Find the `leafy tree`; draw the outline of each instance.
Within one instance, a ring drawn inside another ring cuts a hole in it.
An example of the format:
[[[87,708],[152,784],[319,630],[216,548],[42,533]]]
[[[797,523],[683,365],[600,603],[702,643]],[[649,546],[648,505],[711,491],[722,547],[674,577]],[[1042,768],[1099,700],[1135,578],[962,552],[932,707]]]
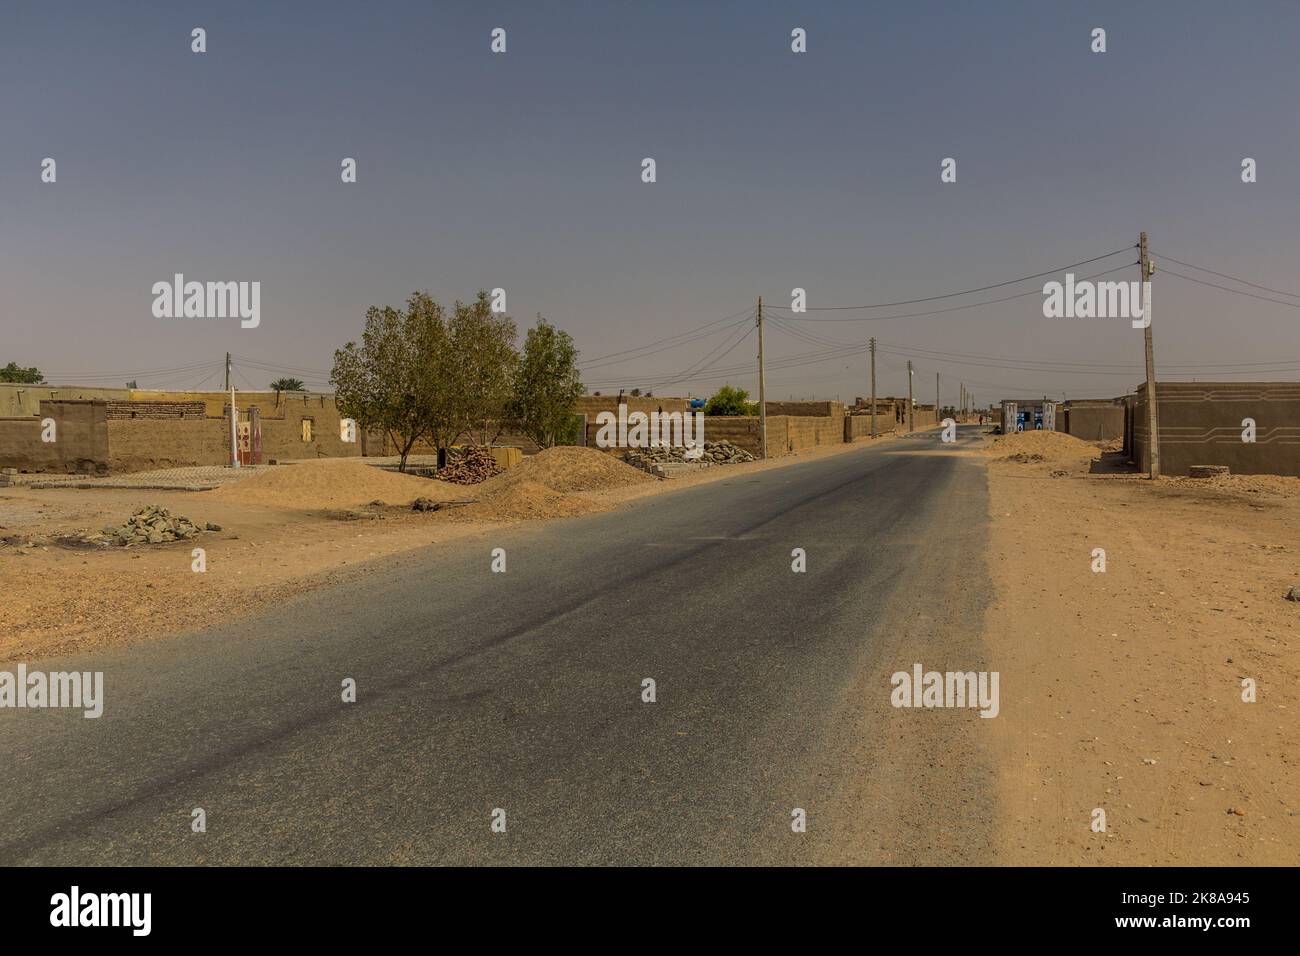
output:
[[[15,361],[11,361],[5,366],[0,369],[0,382],[23,384],[42,384],[45,380],[43,375],[36,367],[20,368]]]
[[[411,448],[425,434],[437,434],[438,440],[447,441],[447,420],[451,415],[448,389],[443,381],[448,353],[448,332],[442,308],[425,293],[414,293],[408,300],[406,310],[372,306],[368,311],[360,348],[352,341],[335,353],[331,379],[340,412],[355,419],[361,428],[382,428],[400,451],[400,470],[404,472]]]
[[[710,416],[741,416],[757,414],[756,403],[752,404],[748,402],[748,391],[727,385],[723,385],[705,404],[704,413]]]
[[[508,315],[492,313],[488,292],[481,290],[473,303],[456,301],[449,324],[450,349],[453,360],[445,369],[444,387],[450,385],[456,398],[456,413],[452,418],[460,432],[468,432],[475,443],[485,445],[490,443],[504,426],[513,395],[515,374],[519,358],[514,346],[517,333],[515,322]]]
[[[638,387],[634,387],[630,392],[631,397],[641,397],[641,389]]]
[[[522,356],[514,378],[514,394],[510,408],[510,415],[522,432],[544,449],[566,441],[572,441],[575,423],[574,406],[584,391],[576,364],[577,354],[572,338],[568,333],[557,329],[539,315],[535,326],[527,331]]]
[[[282,391],[303,391],[305,386],[302,380],[291,377],[282,377],[270,383],[269,387],[278,393]]]

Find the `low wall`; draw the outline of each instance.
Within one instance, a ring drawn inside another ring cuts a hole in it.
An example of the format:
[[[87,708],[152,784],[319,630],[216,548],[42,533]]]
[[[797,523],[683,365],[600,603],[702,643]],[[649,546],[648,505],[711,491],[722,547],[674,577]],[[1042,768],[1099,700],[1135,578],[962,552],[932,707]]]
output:
[[[704,438],[706,442],[725,441],[735,445],[756,456],[761,455],[761,439],[760,420],[758,416],[704,416]],[[772,435],[772,419],[769,418],[769,441]]]
[[[218,415],[197,419],[121,418],[108,420],[107,426],[110,469],[115,472],[130,472],[162,468],[228,464],[230,457],[230,430],[228,406],[218,408]],[[277,404],[273,398],[239,404],[241,420],[247,421],[250,405],[260,409],[262,461],[360,456],[361,442],[344,443],[339,434],[340,417],[332,399],[326,400],[321,396],[286,397]],[[310,440],[304,441],[303,420],[311,420]]]
[[[844,429],[842,414],[838,416],[817,417],[799,416],[768,416],[768,445],[770,457],[777,457],[779,445],[779,431],[784,425],[785,435],[785,454],[792,454],[812,448],[827,445],[844,443]]]
[[[870,438],[872,434],[872,422],[874,416],[875,426],[875,432],[877,437],[888,434],[893,434],[895,429],[895,417],[891,409],[887,415],[854,414],[844,416],[844,441],[849,443]]]
[[[0,467],[14,468],[22,472],[73,473],[90,474],[106,470],[109,466],[106,405],[102,400],[42,400],[37,416],[0,419]],[[45,419],[53,419],[55,441],[47,442],[42,440]]]
[[[118,473],[200,465],[226,465],[230,459],[230,429],[228,420],[204,418],[200,420],[176,420],[126,419],[110,420],[107,424],[111,471]]]
[[[1104,441],[1123,438],[1125,425],[1125,407],[1123,398],[1108,400],[1086,401],[1067,401],[1064,411],[1058,414],[1057,429],[1085,441]]]
[[[1270,474],[1300,477],[1300,383],[1157,383],[1161,472],[1170,476],[1187,475],[1190,465],[1203,464],[1227,465],[1236,474]],[[1149,469],[1149,441],[1145,384],[1133,398],[1130,424],[1133,458],[1143,470]],[[1255,420],[1255,442],[1242,441],[1243,419]]]

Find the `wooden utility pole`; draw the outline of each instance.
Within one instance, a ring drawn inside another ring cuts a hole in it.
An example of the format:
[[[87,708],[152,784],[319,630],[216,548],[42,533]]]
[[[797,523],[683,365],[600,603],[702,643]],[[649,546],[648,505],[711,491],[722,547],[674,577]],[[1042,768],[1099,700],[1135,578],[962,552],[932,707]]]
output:
[[[231,387],[230,379],[231,367],[231,355],[228,351],[226,354],[225,373],[225,390],[229,391]]]
[[[876,415],[876,372],[875,367],[876,345],[876,340],[873,336],[870,340],[871,388],[871,439],[877,436],[875,419]]]
[[[1160,476],[1160,456],[1155,369],[1153,347],[1150,283],[1150,278],[1154,272],[1154,264],[1149,260],[1147,235],[1144,230],[1140,235],[1140,286],[1143,304],[1147,413],[1147,422],[1149,457],[1149,477],[1154,480]]]
[[[936,402],[935,407],[936,417],[935,421],[936,425],[940,423],[941,414],[940,409],[940,373],[936,372]]]
[[[908,396],[907,419],[908,433],[914,430],[913,386],[913,371],[911,359],[907,361],[908,382]]]
[[[758,371],[760,418],[760,435],[761,457],[765,459],[768,454],[766,419],[765,381],[763,312],[762,298],[759,295],[757,305],[758,353]]]

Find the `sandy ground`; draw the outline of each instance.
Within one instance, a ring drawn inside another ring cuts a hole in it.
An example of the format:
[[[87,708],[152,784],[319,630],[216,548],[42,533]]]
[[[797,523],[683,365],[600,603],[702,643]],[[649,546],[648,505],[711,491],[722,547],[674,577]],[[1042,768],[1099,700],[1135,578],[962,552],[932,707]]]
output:
[[[1267,865],[1300,863],[1300,732],[1300,605],[1284,599],[1290,584],[1300,584],[1300,479],[1244,476],[1209,480],[1163,479],[1154,483],[1132,474],[1089,474],[1097,448],[1065,436],[1037,434],[1002,438],[990,450],[991,586],[997,596],[986,618],[985,635],[1001,673],[1002,712],[992,723],[1002,778],[1002,864]],[[1092,572],[1094,548],[1105,549],[1106,572]],[[1257,702],[1243,702],[1243,680],[1257,682]],[[1105,810],[1105,833],[1091,830],[1094,809]]]
[[[595,469],[578,469],[564,455],[539,471],[533,459],[484,485],[463,486],[387,472],[354,460],[285,464],[214,491],[34,489],[22,486],[0,488],[0,661],[27,660],[105,646],[145,641],[246,615],[291,595],[375,573],[367,562],[425,547],[473,541],[504,525],[583,514],[614,508],[643,496],[673,493],[695,485],[860,449],[862,443],[816,449],[798,456],[710,468],[684,478],[660,481],[595,451],[577,450],[602,459]],[[214,522],[223,528],[190,542],[124,548],[98,548],[65,540],[76,532],[122,524],[135,509],[155,503],[201,523]],[[418,495],[437,501],[476,501],[436,512],[413,513],[408,506]],[[207,571],[195,573],[191,550],[204,548]]]

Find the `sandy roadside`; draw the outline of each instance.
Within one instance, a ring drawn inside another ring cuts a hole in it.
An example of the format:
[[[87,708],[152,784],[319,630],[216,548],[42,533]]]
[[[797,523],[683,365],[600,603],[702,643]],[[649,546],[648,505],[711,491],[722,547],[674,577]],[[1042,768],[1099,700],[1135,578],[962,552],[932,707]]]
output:
[[[464,487],[403,476],[410,489],[388,483],[383,494],[362,494],[354,502],[328,491],[329,481],[310,481],[302,495],[236,493],[243,481],[218,492],[46,489],[12,486],[0,490],[0,552],[0,661],[26,660],[153,639],[243,617],[293,595],[373,574],[372,561],[432,546],[467,546],[502,526],[528,522],[479,507],[413,514],[407,506],[416,493],[441,500],[474,497],[476,485]],[[670,494],[695,486],[863,449],[864,442],[815,449],[797,456],[712,468],[673,481],[644,478],[631,484],[558,494],[534,487],[516,512],[562,521],[564,515],[607,510],[650,495]],[[153,503],[202,523],[215,522],[224,529],[191,541],[141,547],[104,549],[66,546],[59,539],[78,530],[121,524],[134,510]],[[193,572],[191,548],[205,549],[207,571]],[[372,496],[391,502],[383,507],[367,503]]]
[[[993,659],[1000,662],[1002,709],[991,730],[1001,775],[1000,864],[1276,865],[1300,863],[1300,733],[1300,605],[1283,599],[1290,584],[1300,583],[1300,479],[1239,477],[1209,481],[1088,474],[1093,448],[1046,451],[1043,461],[999,461],[1012,451],[1044,452],[1025,444],[994,451],[989,470],[991,529],[990,586],[996,593],[984,626]],[[1257,702],[1242,701],[1245,678],[1257,682]],[[1092,571],[1096,548],[1105,549],[1106,572]],[[1096,809],[1105,810],[1105,833],[1091,830]]]

